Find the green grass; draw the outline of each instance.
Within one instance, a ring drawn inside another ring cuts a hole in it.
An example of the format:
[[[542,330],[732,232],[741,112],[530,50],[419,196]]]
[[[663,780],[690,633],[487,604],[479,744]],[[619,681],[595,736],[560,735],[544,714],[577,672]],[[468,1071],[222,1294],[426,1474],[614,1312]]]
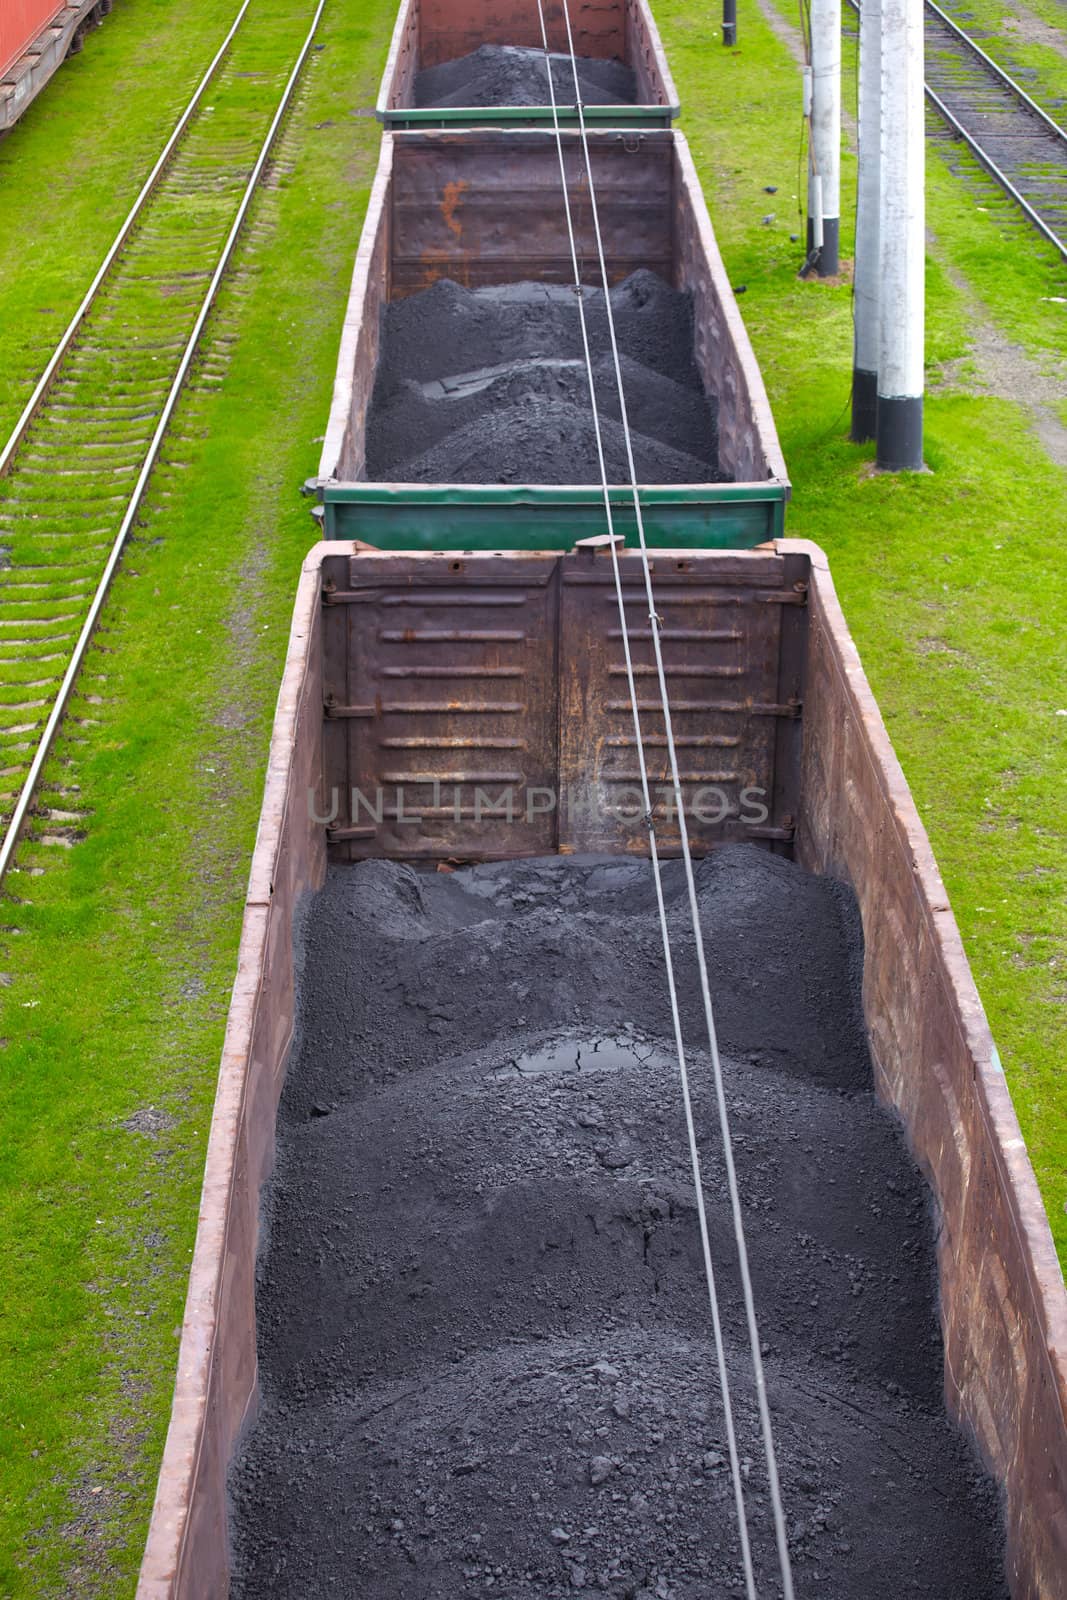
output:
[[[925,453],[930,475],[871,476],[872,448],[847,442],[851,357],[851,288],[797,280],[798,247],[790,244],[798,130],[796,68],[757,14],[747,14],[736,53],[707,45],[710,12],[659,0],[656,10],[685,110],[683,117],[734,284],[746,286],[742,309],[765,376],[794,485],[787,531],[816,540],[828,551],[845,610],[943,871],[1005,1066],[1062,1258],[1067,1261],[1067,1121],[1061,1068],[1067,1046],[1067,882],[1062,801],[1067,769],[1067,699],[1062,663],[1067,587],[1059,533],[1067,518],[1067,475],[1048,461],[1020,404],[947,388],[927,394]],[[995,197],[952,178],[934,148],[927,161],[929,229],[927,363],[932,377],[968,354],[975,301],[1040,363],[1064,351],[1067,308],[1046,298],[1065,292],[1062,270],[1022,231],[999,232],[993,212],[975,209]],[[855,167],[845,160],[843,215],[850,213]],[[780,218],[771,228],[760,220],[773,204]],[[772,201],[763,185],[780,186]]]
[[[0,283],[0,373],[0,440],[6,439],[43,366],[92,279],[117,230],[237,12],[240,0],[119,0],[103,26],[91,32],[81,53],[69,60],[12,131],[0,141]]]
[[[958,25],[973,35],[982,49],[1020,83],[1021,87],[1059,122],[1064,123],[1064,109],[1067,104],[1067,12],[1058,0],[942,0],[941,7]],[[1055,41],[1025,40],[1018,28],[1004,25],[1020,19],[1025,22],[1035,17],[1053,32]]]
[[[193,389],[113,596],[46,786],[76,790],[89,830],[72,852],[27,847],[4,906],[0,990],[0,1235],[5,1243],[5,1292],[0,1335],[0,1594],[114,1596],[132,1592],[166,1423],[204,1150],[273,708],[299,561],[313,535],[296,486],[316,468],[347,284],[377,143],[375,123],[355,114],[372,103],[394,11],[392,0],[366,0],[359,9],[333,4],[271,188],[256,211],[264,229],[220,306],[213,333],[237,338],[223,387],[213,396]],[[1065,915],[1062,814],[1067,696],[1054,666],[1067,608],[1059,534],[1067,519],[1065,477],[1043,457],[1020,405],[944,387],[929,396],[926,477],[871,478],[869,450],[846,442],[851,326],[849,289],[796,282],[795,220],[799,88],[795,68],[753,10],[742,14],[742,49],[727,54],[712,39],[713,9],[658,0],[657,11],[726,259],[770,389],[796,490],[789,527],[828,548],[844,605],[942,865],[1065,1256],[1063,1095]],[[0,363],[26,388],[231,14],[206,0],[119,0],[119,9],[0,151],[0,228],[33,216],[27,249],[0,261]],[[1047,364],[1063,349],[1062,283],[1023,233],[1005,237],[975,175],[962,184],[930,157],[930,373],[956,375],[967,362],[973,301]],[[311,0],[259,0],[257,14],[295,52]],[[126,81],[121,116],[101,121],[117,62]],[[168,50],[129,68],[163,24]],[[63,204],[40,205],[40,171]]]

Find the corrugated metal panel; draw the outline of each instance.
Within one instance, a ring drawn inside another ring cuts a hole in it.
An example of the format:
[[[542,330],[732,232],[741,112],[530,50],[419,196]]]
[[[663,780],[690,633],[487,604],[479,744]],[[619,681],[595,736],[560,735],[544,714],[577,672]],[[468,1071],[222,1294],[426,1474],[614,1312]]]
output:
[[[654,596],[689,834],[696,848],[731,839],[790,840],[793,821],[775,813],[775,763],[778,722],[798,719],[800,703],[778,700],[783,610],[804,598],[790,587],[780,558],[733,563],[720,556],[712,573],[705,558],[674,553],[653,558]],[[578,850],[647,852],[648,845],[639,762],[611,558],[591,550],[563,560],[560,650],[562,839]],[[658,842],[665,852],[681,848],[642,562],[632,551],[620,557],[622,586]]]
[[[354,557],[346,588],[326,591],[327,635],[333,639],[324,688],[328,721],[345,724],[346,734],[334,747],[343,764],[342,817],[330,834],[353,855],[443,857],[476,853],[490,857],[551,851],[555,846],[555,816],[530,797],[554,785],[557,743],[555,660],[558,608],[558,564],[547,556]]]
[[[330,839],[342,855],[481,859],[566,851],[647,850],[647,835],[610,554],[601,541],[572,553],[333,557],[324,592],[328,784],[338,791]],[[654,557],[655,591],[691,837],[697,850],[737,837],[789,847],[794,823],[797,741],[784,729],[799,728],[802,634],[783,616],[803,612],[805,589],[789,563],[772,554],[736,558],[677,551]],[[660,846],[668,854],[679,848],[640,557],[621,554],[623,582]]]

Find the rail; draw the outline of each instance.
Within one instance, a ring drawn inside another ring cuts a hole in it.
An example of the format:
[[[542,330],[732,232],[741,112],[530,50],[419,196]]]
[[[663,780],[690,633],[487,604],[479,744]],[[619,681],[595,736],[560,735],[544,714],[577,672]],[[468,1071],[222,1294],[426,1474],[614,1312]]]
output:
[[[1053,207],[1064,211],[1064,226],[1062,230],[1041,211],[1039,196],[1025,193],[1020,184],[1027,182],[1027,170],[1039,164],[1028,160],[1026,150],[1018,159],[1012,144],[1019,146],[1029,131],[1045,143],[1053,164],[1062,164],[1064,182],[1067,186],[1067,131],[1025,91],[1021,85],[933,0],[923,0],[928,21],[928,44],[931,19],[934,31],[940,28],[953,43],[959,43],[983,74],[1002,96],[1001,115],[1018,117],[1017,124],[998,135],[987,130],[984,134],[967,126],[962,108],[949,105],[945,97],[946,86],[929,82],[929,58],[924,88],[927,101],[956,137],[962,140],[982,167],[1017,206],[1046,241],[1067,261],[1067,206]],[[1004,141],[1006,152],[999,157],[989,146]],[[847,0],[853,11],[859,15],[860,0]],[[990,111],[984,106],[980,115],[988,122]]]
[[[10,817],[0,849],[0,883],[9,867],[43,770],[141,503],[206,323],[231,260],[247,214],[314,39],[326,0],[319,0],[312,21],[289,76],[246,184],[239,204],[168,391],[104,566]],[[141,208],[188,120],[243,17],[247,4],[246,0],[235,23],[142,192],[137,205]],[[134,224],[129,217],[94,282],[96,293]],[[65,348],[46,370],[48,382],[43,377],[36,390],[38,407],[74,338],[69,328]],[[91,301],[88,296],[74,322],[83,321]],[[5,454],[5,466],[17,445]],[[102,476],[108,469],[102,465],[97,470]]]
[[[182,137],[186,132],[208,86],[212,81],[247,11],[250,0],[244,0],[227,34],[189,101],[155,164],[123,222],[89,287],[58,343],[0,454],[0,476],[4,475],[50,387],[57,370],[70,349],[117,257],[133,231]]]

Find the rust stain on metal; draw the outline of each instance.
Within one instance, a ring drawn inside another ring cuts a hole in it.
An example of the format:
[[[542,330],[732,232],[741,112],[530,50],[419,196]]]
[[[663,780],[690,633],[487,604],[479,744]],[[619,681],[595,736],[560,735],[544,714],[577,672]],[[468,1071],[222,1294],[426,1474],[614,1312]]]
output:
[[[441,210],[446,225],[458,241],[462,236],[462,226],[457,216],[457,212],[470,185],[469,180],[458,179],[447,182],[444,186]]]

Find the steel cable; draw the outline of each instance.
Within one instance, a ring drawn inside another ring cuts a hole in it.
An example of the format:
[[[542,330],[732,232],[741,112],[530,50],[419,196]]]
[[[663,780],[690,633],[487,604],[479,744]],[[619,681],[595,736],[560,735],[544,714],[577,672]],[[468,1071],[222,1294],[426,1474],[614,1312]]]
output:
[[[575,53],[568,0],[561,1],[575,92],[575,102],[620,409],[709,1047],[768,1478],[784,1600],[795,1600],[778,1470],[657,614]],[[586,363],[730,1450],[745,1577],[749,1600],[756,1600],[753,1572],[661,875],[615,536],[602,444],[543,1],[537,0]]]
[[[693,1111],[652,804],[614,524],[614,517],[604,453],[585,309],[583,289],[551,63],[551,55],[542,0],[537,0],[572,266],[607,527],[644,806],[674,1032],[706,1280],[709,1299],[741,1551],[748,1600],[758,1600],[745,1510],[742,1473],[737,1443],[725,1349],[704,1196],[704,1188]],[[581,97],[575,77],[576,94]]]

